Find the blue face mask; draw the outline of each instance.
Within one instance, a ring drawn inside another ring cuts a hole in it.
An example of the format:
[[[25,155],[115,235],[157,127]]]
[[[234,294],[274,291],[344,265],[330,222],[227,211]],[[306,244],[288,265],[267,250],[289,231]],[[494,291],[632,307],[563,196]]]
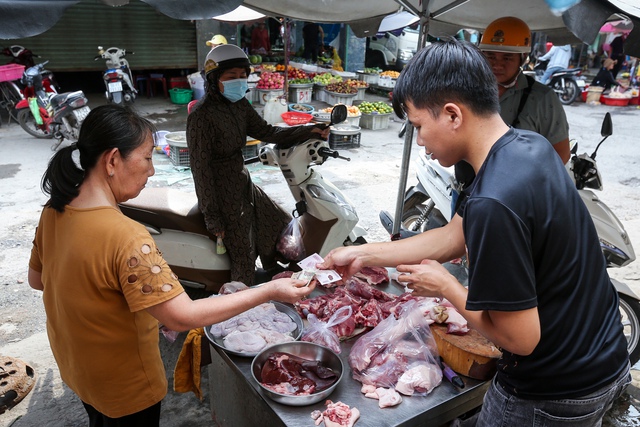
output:
[[[232,102],[236,102],[244,97],[248,90],[248,84],[247,79],[239,78],[241,79],[235,79],[222,82],[224,89],[223,96]]]

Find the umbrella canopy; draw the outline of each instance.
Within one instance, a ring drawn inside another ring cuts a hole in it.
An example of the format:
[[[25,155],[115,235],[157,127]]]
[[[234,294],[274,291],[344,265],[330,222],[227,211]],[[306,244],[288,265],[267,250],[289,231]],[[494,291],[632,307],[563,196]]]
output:
[[[228,22],[244,22],[253,21],[261,19],[265,17],[265,15],[259,12],[257,12],[244,6],[239,6],[239,7],[230,12],[220,15],[211,17],[213,19]]]

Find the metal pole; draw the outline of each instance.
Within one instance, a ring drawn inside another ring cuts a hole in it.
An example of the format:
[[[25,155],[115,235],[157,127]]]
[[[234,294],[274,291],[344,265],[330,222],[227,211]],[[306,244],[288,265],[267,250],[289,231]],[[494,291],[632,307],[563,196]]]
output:
[[[288,24],[290,19],[285,17],[283,21],[284,29],[284,40],[285,38],[284,47],[284,83],[283,87],[284,91],[284,98],[288,103],[288,78],[289,56],[289,26]]]
[[[392,229],[392,236],[398,234],[402,223],[404,197],[408,176],[411,153],[411,146],[413,141],[414,127],[407,122],[403,149],[403,153],[399,181],[398,192],[394,217],[394,221]],[[428,31],[428,20],[427,11],[429,7],[430,0],[426,0],[422,2],[422,10],[420,14],[420,32],[418,42],[419,48],[423,48],[426,44]]]

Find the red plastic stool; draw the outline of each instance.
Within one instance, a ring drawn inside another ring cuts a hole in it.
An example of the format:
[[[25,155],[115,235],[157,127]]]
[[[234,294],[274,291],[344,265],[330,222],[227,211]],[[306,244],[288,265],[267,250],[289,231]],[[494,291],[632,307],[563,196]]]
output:
[[[163,74],[155,74],[151,73],[149,77],[147,89],[148,89],[147,94],[148,97],[154,96],[154,87],[157,83],[161,83],[165,99],[168,97],[167,83],[165,78]]]
[[[193,100],[189,102],[187,107],[188,111],[188,114],[191,113],[192,109],[194,108],[198,101],[199,100]]]

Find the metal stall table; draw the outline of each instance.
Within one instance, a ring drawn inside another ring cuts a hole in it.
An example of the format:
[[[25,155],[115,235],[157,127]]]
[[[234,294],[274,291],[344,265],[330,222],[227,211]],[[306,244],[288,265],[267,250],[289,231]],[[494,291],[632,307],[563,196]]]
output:
[[[313,421],[310,415],[313,410],[325,410],[325,400],[312,405],[299,407],[283,405],[273,401],[261,393],[261,389],[251,374],[251,365],[253,358],[233,355],[209,343],[211,351],[211,362],[209,366],[210,402],[213,421],[216,425],[234,427],[254,427],[259,425],[278,426],[313,426]],[[340,401],[359,410],[361,415],[356,425],[360,427],[399,426],[439,426],[482,404],[482,400],[489,385],[489,381],[480,381],[464,377],[465,387],[461,389],[456,388],[443,377],[442,383],[426,396],[403,396],[403,402],[394,407],[381,409],[375,399],[366,398],[360,391],[361,383],[352,378],[348,362],[348,357],[351,349],[358,337],[341,342],[341,358],[345,367],[343,378],[334,391],[328,398],[334,402]],[[390,284],[377,288],[395,294],[400,293],[401,286]],[[317,295],[324,291],[316,289],[312,295]]]

